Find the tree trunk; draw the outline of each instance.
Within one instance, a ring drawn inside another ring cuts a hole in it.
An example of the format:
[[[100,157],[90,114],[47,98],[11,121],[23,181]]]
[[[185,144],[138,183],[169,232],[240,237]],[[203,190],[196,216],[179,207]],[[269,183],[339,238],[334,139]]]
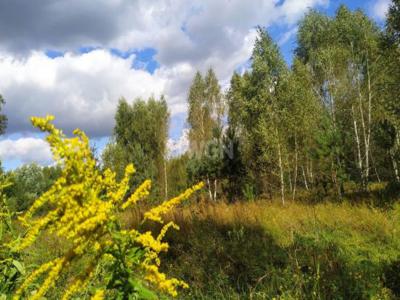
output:
[[[336,118],[335,97],[337,89],[335,83],[335,79],[333,73],[332,61],[330,59],[329,64],[329,80],[332,91],[329,91],[330,100],[331,108],[331,114],[333,129],[336,134],[337,129]],[[338,173],[341,168],[341,160],[338,152],[336,150],[334,153],[334,159],[332,162],[332,183],[336,186],[338,193],[339,198],[343,197],[342,196],[341,193],[340,184],[338,178]]]
[[[304,182],[305,187],[308,191],[309,189],[306,173],[305,175],[305,172],[304,168],[302,165],[301,169],[302,167],[302,171]]]
[[[398,167],[398,165],[394,156],[394,155],[393,151],[389,150],[389,153],[391,158],[394,171],[396,181],[399,182],[400,182],[400,175]]]
[[[214,200],[216,203],[217,195],[217,179],[214,179]]]
[[[164,193],[165,191],[165,200],[169,199],[168,198],[168,181],[167,172],[166,159],[164,159],[164,182],[165,188]]]
[[[315,181],[314,180],[313,168],[312,159],[310,159],[309,162],[309,168],[307,163],[307,171],[309,175],[310,181],[310,182],[313,186]]]
[[[377,170],[375,161],[372,155],[372,151],[370,154],[371,158],[371,163],[374,169],[375,174],[379,183],[381,183],[381,179],[379,174]]]
[[[297,138],[295,133],[295,164],[294,169],[295,167],[294,173],[293,190],[292,198],[293,202],[295,200],[296,192],[297,182],[298,164],[298,155]]]
[[[281,193],[281,197],[282,205],[286,204],[285,203],[285,193],[284,178],[283,165],[282,160],[281,145],[279,141],[278,144],[278,158],[280,173],[280,177]]]
[[[213,201],[213,197],[211,189],[210,181],[208,175],[206,180],[209,194],[210,201]]]
[[[371,80],[370,75],[369,64],[368,55],[366,59],[367,68],[367,72],[368,92],[368,109],[367,107],[368,114],[367,121],[368,119],[367,129],[367,133],[365,145],[365,178],[366,190],[368,190],[369,175],[370,169],[370,164],[369,160],[370,154],[370,145],[371,129],[371,125],[372,103],[372,99]]]
[[[363,167],[363,162],[361,154],[361,148],[359,136],[358,131],[357,122],[355,116],[354,110],[354,106],[352,106],[352,113],[354,130],[355,134],[355,138],[357,149],[357,159],[358,163],[357,164],[359,171],[361,180],[361,184],[363,188],[365,187]]]

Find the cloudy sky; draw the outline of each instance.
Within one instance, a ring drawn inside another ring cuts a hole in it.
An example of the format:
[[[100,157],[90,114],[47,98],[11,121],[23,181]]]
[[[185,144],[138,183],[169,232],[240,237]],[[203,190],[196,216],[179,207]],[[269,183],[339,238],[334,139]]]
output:
[[[116,105],[122,96],[131,101],[138,97],[165,95],[171,112],[171,125],[169,146],[172,153],[182,151],[187,144],[185,137],[186,102],[187,90],[196,70],[204,71],[212,65],[222,85],[226,88],[232,72],[246,67],[255,37],[255,25],[265,26],[281,48],[287,63],[291,62],[291,52],[295,46],[295,39],[298,21],[309,8],[314,8],[332,15],[340,4],[344,3],[353,9],[361,8],[382,25],[389,0],[250,0],[205,0],[201,1],[169,0],[152,1],[144,0],[0,0],[0,92],[6,101],[3,111],[9,119],[7,131],[0,139],[0,157],[6,169],[12,169],[24,163],[35,162],[46,164],[51,163],[51,155],[42,135],[32,128],[28,120],[30,116],[56,115],[56,124],[69,134],[76,126],[87,132],[99,150],[103,148],[112,132]]]

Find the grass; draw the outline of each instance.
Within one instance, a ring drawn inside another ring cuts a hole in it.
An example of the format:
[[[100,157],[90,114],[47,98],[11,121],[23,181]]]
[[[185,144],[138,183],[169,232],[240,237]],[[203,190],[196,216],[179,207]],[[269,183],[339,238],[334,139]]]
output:
[[[162,257],[164,271],[189,283],[190,289],[179,294],[179,299],[395,299],[400,296],[400,204],[388,210],[369,207],[365,204],[358,205],[327,203],[310,205],[291,202],[284,207],[280,204],[263,201],[231,204],[217,203],[190,204],[179,209],[167,216],[166,221],[173,220],[180,226],[180,231],[170,231],[166,238],[170,245],[169,252]],[[26,265],[38,264],[64,247],[63,242],[46,235],[29,249],[24,260]],[[137,209],[126,212],[121,218],[129,227],[136,226],[142,212]],[[151,229],[157,225],[146,225]]]
[[[307,205],[292,203],[285,206],[263,202],[250,203],[193,205],[174,212],[170,217],[181,227],[180,233],[169,234],[171,248],[166,259],[168,272],[178,274],[190,283],[192,288],[186,296],[189,299],[269,299],[273,298],[292,299],[389,299],[398,296],[400,274],[389,271],[397,268],[400,263],[400,206],[388,211],[371,208],[365,205],[335,204],[330,203],[314,205]]]

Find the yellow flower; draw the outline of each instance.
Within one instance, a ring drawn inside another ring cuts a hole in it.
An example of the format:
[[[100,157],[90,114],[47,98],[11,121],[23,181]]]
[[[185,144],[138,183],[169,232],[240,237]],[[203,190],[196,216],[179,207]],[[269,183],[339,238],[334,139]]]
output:
[[[172,222],[170,222],[165,225],[164,225],[159,234],[157,238],[158,242],[159,240],[160,242],[165,235],[169,228],[172,227],[177,230],[179,230],[179,226],[175,224],[175,223],[171,221]]]
[[[40,287],[36,294],[35,294],[29,299],[34,300],[41,299],[44,295],[49,289],[50,287],[54,285],[66,261],[66,259],[65,258],[55,259],[51,270],[50,271],[47,277],[43,283]]]
[[[103,300],[104,298],[104,291],[102,290],[97,290],[95,294],[95,295],[92,296],[91,300]]]
[[[195,192],[200,189],[204,186],[204,182],[201,182],[191,188],[187,189],[185,192],[178,196],[162,203],[162,204],[152,209],[144,214],[146,220],[147,219],[152,220],[161,223],[163,223],[161,216],[169,212],[173,208],[178,205],[182,202],[187,199]]]
[[[34,281],[35,279],[54,265],[54,261],[51,261],[42,265],[36,270],[29,275],[29,276],[19,288],[15,293],[13,297],[13,300],[17,300],[20,299],[21,296],[25,289],[29,287]]]
[[[122,209],[126,209],[128,206],[136,204],[136,202],[145,197],[149,195],[149,193],[151,186],[151,180],[145,180],[136,190],[127,200],[123,205],[122,203]]]
[[[177,295],[177,287],[188,288],[189,286],[183,281],[174,278],[170,279],[167,279],[166,275],[163,273],[161,273],[156,265],[149,265],[143,264],[142,266],[146,273],[145,279],[154,284],[161,290],[168,293],[169,294],[174,297],[178,296]]]
[[[165,252],[168,250],[168,243],[163,243],[159,240],[158,239],[154,239],[151,232],[149,231],[147,232],[139,235],[136,239],[137,242],[141,244],[145,247],[147,247],[156,252],[156,253]]]
[[[145,279],[170,295],[176,296],[178,287],[187,287],[186,283],[174,278],[168,279],[165,274],[159,272],[160,259],[158,253],[168,250],[168,243],[161,241],[170,227],[179,229],[177,225],[172,222],[164,225],[156,239],[151,232],[141,233],[135,229],[128,231],[122,230],[118,220],[121,212],[129,206],[133,206],[140,200],[149,195],[152,181],[146,180],[122,203],[130,189],[129,182],[135,170],[131,164],[126,167],[124,179],[117,183],[115,173],[110,170],[100,171],[92,154],[87,136],[79,129],[74,131],[75,137],[68,138],[51,123],[53,116],[48,116],[44,118],[32,118],[33,125],[44,131],[49,133],[46,139],[50,145],[54,158],[62,168],[61,175],[51,188],[35,201],[24,216],[20,218],[21,224],[28,228],[28,233],[15,248],[20,251],[32,244],[45,230],[67,240],[72,247],[66,250],[57,258],[41,266],[30,274],[15,293],[14,299],[20,299],[26,291],[44,275],[43,281],[38,285],[39,289],[30,299],[36,300],[42,298],[57,280],[64,269],[85,255],[91,259],[89,268],[82,274],[77,274],[76,279],[65,289],[62,300],[67,300],[86,286],[93,275],[92,270],[100,264],[106,261],[113,261],[119,259],[107,253],[107,249],[119,247],[119,240],[114,238],[114,233],[127,239],[132,246],[139,244],[144,253],[140,261],[128,261],[127,266],[134,268],[141,268],[145,270],[146,275]],[[182,194],[169,200],[145,213],[145,219],[152,220],[163,223],[162,216],[202,187],[204,183],[199,183]],[[48,202],[52,209],[44,216],[35,216],[36,211]],[[103,299],[105,294],[103,290],[98,290],[92,299]]]

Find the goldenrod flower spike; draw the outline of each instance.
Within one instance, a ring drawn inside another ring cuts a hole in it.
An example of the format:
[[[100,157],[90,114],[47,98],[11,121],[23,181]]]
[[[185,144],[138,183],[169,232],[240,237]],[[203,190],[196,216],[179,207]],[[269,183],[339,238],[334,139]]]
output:
[[[42,265],[36,270],[29,275],[29,276],[19,288],[15,293],[13,297],[13,300],[19,300],[24,290],[30,286],[38,276],[45,272],[49,269],[54,265],[54,261],[51,261]]]
[[[50,271],[47,277],[36,293],[29,299],[33,300],[37,300],[42,298],[45,294],[55,283],[58,278],[61,271],[66,261],[66,258],[60,258],[55,260],[51,270]]]
[[[151,184],[151,180],[145,180],[136,190],[127,200],[126,202],[122,204],[121,208],[125,210],[128,206],[136,204],[140,199],[144,198],[150,194]]]
[[[191,188],[187,189],[185,192],[178,196],[162,203],[162,204],[152,209],[144,214],[145,218],[146,219],[155,221],[161,223],[163,223],[161,216],[164,215],[170,211],[176,206],[180,204],[182,202],[187,199],[195,192],[200,189],[204,186],[204,182],[201,182]]]
[[[104,291],[102,290],[97,290],[96,292],[91,299],[92,300],[103,300],[104,298]]]
[[[53,116],[48,116],[44,118],[31,118],[33,125],[48,133],[47,140],[50,145],[54,158],[62,168],[60,177],[49,190],[36,200],[24,216],[20,218],[22,224],[28,228],[28,232],[16,249],[20,251],[32,244],[43,231],[56,235],[61,238],[66,239],[70,247],[56,259],[44,264],[30,274],[14,295],[15,300],[20,299],[42,275],[47,274],[39,285],[39,289],[30,299],[36,300],[42,298],[55,283],[63,270],[85,255],[90,258],[90,265],[89,270],[76,275],[76,279],[65,289],[62,300],[66,300],[86,286],[94,275],[92,270],[102,263],[117,260],[107,249],[119,246],[119,241],[114,239],[113,233],[124,237],[130,247],[140,248],[144,254],[137,260],[128,262],[129,267],[143,269],[146,280],[171,296],[176,296],[178,287],[187,288],[187,284],[174,278],[170,279],[158,269],[160,264],[159,253],[168,250],[168,243],[161,241],[170,227],[179,229],[177,225],[172,222],[164,225],[156,239],[151,232],[141,233],[135,229],[127,231],[122,230],[117,218],[123,210],[149,195],[151,186],[151,180],[144,181],[126,200],[126,193],[130,190],[129,183],[135,170],[132,164],[127,166],[123,180],[117,183],[115,173],[109,170],[101,172],[97,166],[86,135],[79,129],[74,131],[75,137],[68,138],[51,123]],[[145,213],[145,219],[152,220],[163,223],[162,216],[202,187],[204,183],[199,183],[178,196]],[[34,216],[37,210],[46,203],[51,203],[49,212],[43,216]],[[105,298],[105,291],[99,289],[92,298],[96,300]]]

